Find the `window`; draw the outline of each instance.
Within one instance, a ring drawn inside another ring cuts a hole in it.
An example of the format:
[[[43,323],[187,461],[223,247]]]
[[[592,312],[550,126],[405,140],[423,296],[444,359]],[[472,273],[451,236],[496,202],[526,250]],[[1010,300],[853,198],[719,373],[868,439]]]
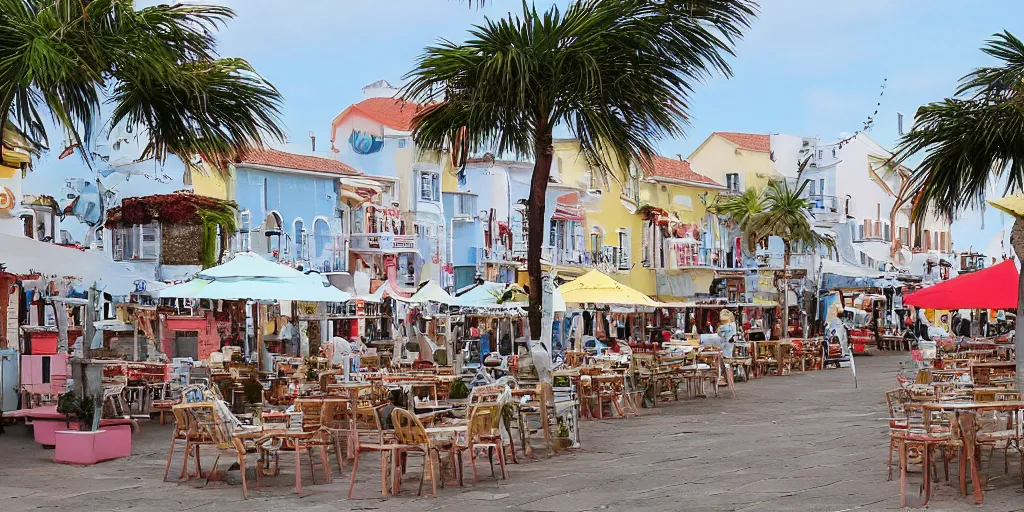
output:
[[[824,195],[826,195],[825,179],[821,177],[818,181],[819,194]]]
[[[823,150],[818,150],[818,156],[817,154],[818,159],[822,159],[823,157]]]
[[[877,238],[882,238],[882,223],[879,221],[874,221],[874,237]]]
[[[628,232],[621,228],[618,232],[618,249],[617,268],[620,270],[629,270],[631,266],[630,257],[630,253],[631,249],[630,244],[630,238]]]
[[[112,230],[114,235],[113,252],[114,259],[119,261],[128,260],[152,260],[157,259],[159,252],[159,231],[158,224],[152,223],[145,225],[136,225],[124,228],[116,228]]]
[[[553,249],[556,245],[557,220],[551,220],[549,228],[549,244]]]
[[[268,209],[269,189],[269,180],[265,177],[263,180],[263,209],[266,210]]]
[[[403,149],[407,147],[407,139],[405,138],[399,138],[398,141],[398,147],[399,149]]]
[[[817,195],[816,181],[811,180],[810,183],[810,195],[813,196]]]
[[[861,240],[864,238],[865,234],[864,225],[858,225],[858,227],[857,240]]]
[[[603,242],[603,236],[595,227],[590,234],[590,243],[593,260],[596,264],[602,261]]]
[[[302,260],[307,258],[305,248],[305,229],[303,220],[300,218],[294,221],[293,226],[294,255],[296,259]]]
[[[737,173],[726,173],[726,183],[728,191],[736,192],[740,191],[739,174]]]
[[[591,170],[589,174],[589,189],[596,190],[600,189],[600,177],[597,170]]]
[[[327,251],[333,249],[333,239],[329,224],[324,219],[320,218],[314,221],[314,237],[315,251],[313,258],[318,260],[322,260],[331,256]]]
[[[477,196],[468,194],[455,194],[455,216],[474,217],[476,216],[476,204]]]
[[[628,174],[624,183],[623,195],[635,203],[639,203],[639,170],[633,165],[631,165],[628,170]]]
[[[926,250],[930,250],[931,248],[931,232],[928,230],[924,230],[923,238],[924,240],[924,245],[923,249]]]
[[[941,247],[939,243],[939,233],[934,231],[933,236],[933,245],[932,243],[933,248],[937,249],[937,250],[941,249]]]
[[[883,235],[886,242],[891,242],[891,227],[889,223],[884,223],[883,227],[884,231]]]
[[[420,177],[420,200],[429,201],[440,201],[440,179],[438,173],[428,172],[421,172]]]

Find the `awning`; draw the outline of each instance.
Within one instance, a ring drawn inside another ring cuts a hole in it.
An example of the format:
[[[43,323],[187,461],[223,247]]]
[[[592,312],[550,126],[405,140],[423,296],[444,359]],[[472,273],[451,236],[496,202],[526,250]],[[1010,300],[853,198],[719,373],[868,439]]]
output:
[[[418,303],[435,302],[448,305],[455,304],[457,300],[450,295],[433,280],[430,280],[411,296],[407,298],[398,296],[393,296],[394,299],[402,302],[413,303]]]
[[[994,207],[1006,213],[1018,218],[1024,218],[1024,196],[1018,194],[1016,195],[1006,196],[999,199],[989,200],[988,203]]]
[[[484,283],[469,290],[456,298],[457,305],[464,307],[469,307],[493,309],[509,309],[516,308],[527,309],[529,305],[529,299],[518,285],[485,281]],[[566,311],[565,303],[560,292],[556,289],[552,295],[553,312],[558,313]],[[497,302],[498,297],[504,293],[510,285],[515,287],[512,300],[500,303]]]
[[[1007,260],[997,265],[971,273],[965,274],[906,295],[903,300],[904,304],[931,309],[1007,309],[1016,308],[1018,303],[1018,285],[1019,273],[1014,260]]]
[[[822,274],[820,288],[826,290],[836,290],[870,288],[883,288],[889,285],[883,278],[883,272],[864,268],[830,260],[821,260]]]
[[[226,300],[261,300],[268,301],[291,300],[315,302],[344,302],[350,299],[351,295],[331,285],[322,274],[306,274],[290,267],[269,261],[254,253],[239,253],[229,262],[200,272],[196,279],[158,291],[159,298],[221,299]]]
[[[557,288],[566,303],[580,303],[611,304],[656,307],[660,304],[641,292],[618,282],[609,276],[597,270],[593,270],[576,279]]]
[[[71,247],[66,247],[25,237],[16,236],[0,233],[0,262],[6,267],[6,271],[14,274],[27,275],[35,273],[50,276],[79,278],[87,286],[96,283],[99,289],[113,296],[127,296],[136,290],[135,281],[145,281],[147,277],[135,271],[129,263],[112,261],[99,251],[86,251]],[[150,274],[149,290],[160,287]]]

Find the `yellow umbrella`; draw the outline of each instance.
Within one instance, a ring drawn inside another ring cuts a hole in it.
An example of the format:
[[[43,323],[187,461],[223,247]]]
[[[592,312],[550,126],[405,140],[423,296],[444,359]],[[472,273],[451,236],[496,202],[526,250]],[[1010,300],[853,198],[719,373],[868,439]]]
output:
[[[628,286],[622,284],[598,270],[593,270],[576,279],[559,287],[558,290],[562,295],[564,302],[569,303],[585,303],[631,305],[636,306],[656,306],[660,304],[643,293]]]
[[[1020,195],[1011,195],[999,199],[989,200],[988,203],[994,207],[1017,218],[1024,218],[1024,196]]]

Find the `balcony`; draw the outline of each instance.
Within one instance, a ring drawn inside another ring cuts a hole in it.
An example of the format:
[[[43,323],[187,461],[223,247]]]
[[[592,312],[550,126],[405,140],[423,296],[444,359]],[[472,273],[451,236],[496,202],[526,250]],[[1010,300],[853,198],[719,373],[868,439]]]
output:
[[[393,254],[407,252],[418,252],[416,237],[415,235],[397,235],[390,233],[385,232],[381,233],[355,233],[351,234],[350,249],[357,252],[378,253],[388,253]]]
[[[583,251],[567,249],[557,249],[547,246],[542,249],[541,255],[542,259],[547,261],[554,265],[579,266],[594,266],[594,261],[593,255],[587,251]]]
[[[494,245],[490,248],[477,248],[477,261],[483,263],[494,263],[498,264],[505,263],[515,263],[525,261],[526,253],[522,252],[522,258],[518,258],[516,253],[502,245]]]
[[[809,210],[816,221],[830,223],[836,223],[841,221],[845,217],[846,202],[835,196],[825,195],[808,195],[806,198],[810,204]]]

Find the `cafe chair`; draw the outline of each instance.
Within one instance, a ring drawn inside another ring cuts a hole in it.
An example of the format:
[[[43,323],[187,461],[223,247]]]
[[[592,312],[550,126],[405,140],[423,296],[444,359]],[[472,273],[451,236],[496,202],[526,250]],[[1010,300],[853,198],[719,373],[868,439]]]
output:
[[[240,472],[244,500],[248,498],[247,469],[246,457],[247,453],[247,446],[243,440],[233,435],[235,426],[233,417],[227,417],[219,410],[215,403],[204,403],[200,404],[193,404],[187,410],[187,414],[191,415],[200,432],[211,441],[213,446],[219,451],[210,471],[206,477],[206,484],[217,475],[218,464],[222,455],[226,453],[237,458]],[[199,454],[197,447],[196,456],[198,465]]]
[[[501,432],[501,417],[502,405],[494,403],[477,405],[471,409],[465,446],[455,446],[460,461],[459,467],[461,472],[461,456],[463,451],[469,451],[471,465],[473,470],[474,484],[478,482],[478,476],[476,464],[476,455],[479,450],[486,450],[491,469],[491,474],[495,479],[494,464],[493,458],[496,451],[503,479],[508,479],[508,473],[505,452]]]
[[[352,454],[353,462],[348,498],[352,499],[361,454],[365,452],[376,452],[380,453],[381,475],[381,496],[387,496],[389,486],[387,480],[389,472],[388,465],[390,461],[392,477],[394,474],[395,462],[393,454],[397,445],[386,440],[382,420],[380,414],[384,405],[371,408],[358,408],[356,412],[357,424],[352,426],[357,432],[357,441]],[[395,488],[394,480],[391,488]]]
[[[399,444],[398,451],[403,455],[414,454],[423,456],[424,461],[417,495],[421,495],[424,479],[429,476],[432,487],[432,495],[436,497],[438,483],[444,484],[440,474],[440,455],[442,451],[454,454],[454,444],[450,441],[441,443],[433,441],[428,435],[424,426],[417,417],[405,409],[395,408],[391,413],[391,419],[395,429],[395,434]],[[454,458],[448,459],[453,462]]]
[[[180,404],[172,407],[172,412],[175,422],[172,432],[172,437],[169,455],[167,461],[163,481],[166,482],[177,442],[184,441],[184,448],[183,453],[184,459],[181,472],[178,480],[184,480],[188,476],[187,469],[194,449],[197,453],[199,445],[212,445],[213,441],[203,433],[195,422],[192,415],[188,413],[188,409],[194,406],[194,404]],[[199,457],[195,456],[196,475],[201,475],[201,467]]]

